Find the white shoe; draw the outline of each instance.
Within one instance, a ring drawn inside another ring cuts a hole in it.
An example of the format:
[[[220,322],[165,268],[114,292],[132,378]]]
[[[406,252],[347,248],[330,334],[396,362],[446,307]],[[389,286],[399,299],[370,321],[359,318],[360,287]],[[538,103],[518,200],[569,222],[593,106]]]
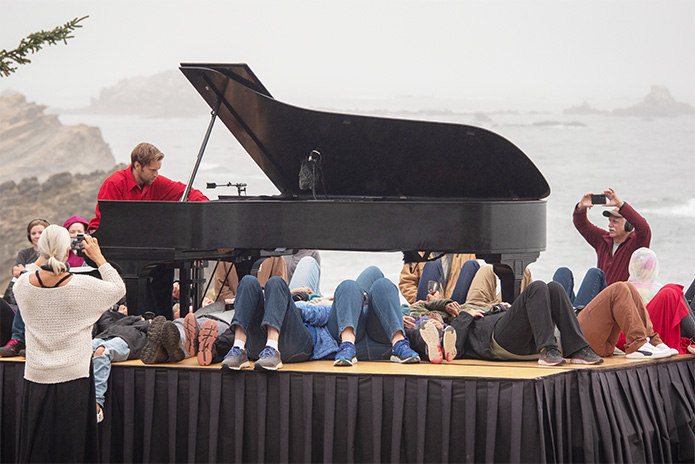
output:
[[[427,347],[426,349],[428,357],[431,363],[438,364],[442,362],[443,358],[443,353],[440,342],[439,331],[431,321],[427,321],[420,326],[420,334]]]
[[[97,414],[97,423],[101,423],[104,419],[104,413],[102,408],[100,408]]]
[[[456,358],[457,354],[456,343],[457,335],[455,330],[453,326],[449,325],[444,331],[443,338],[444,356],[447,362],[451,362]]]
[[[672,356],[678,355],[679,354],[678,350],[675,349],[670,347],[664,343],[661,343],[657,345],[656,344],[655,348],[660,350],[669,352]]]
[[[660,350],[655,347],[648,342],[646,342],[639,348],[634,352],[626,355],[626,358],[633,359],[657,359],[669,357],[672,355],[668,352]]]
[[[695,355],[695,342],[692,342],[687,348],[688,352]]]

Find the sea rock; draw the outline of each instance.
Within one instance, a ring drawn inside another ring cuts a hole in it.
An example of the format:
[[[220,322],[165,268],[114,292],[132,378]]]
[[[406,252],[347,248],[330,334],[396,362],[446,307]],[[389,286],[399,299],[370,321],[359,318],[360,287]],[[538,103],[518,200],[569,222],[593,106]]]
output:
[[[58,172],[85,173],[111,169],[116,163],[110,148],[103,139],[99,128],[83,125],[63,126],[56,115],[48,115],[44,113],[45,106],[27,102],[25,97],[19,94],[0,97],[0,177],[0,183],[32,177],[36,177],[37,182],[42,182]]]
[[[169,70],[150,76],[141,76],[124,79],[112,86],[101,89],[98,98],[92,98],[89,107],[73,110],[60,110],[65,113],[131,115],[162,118],[173,117],[195,117],[208,113],[210,109],[200,95],[180,71],[176,70]]]
[[[613,110],[612,114],[616,115],[625,116],[656,117],[687,115],[691,115],[695,114],[695,107],[686,103],[676,101],[672,96],[667,88],[663,86],[654,85],[648,95],[644,98],[642,102],[627,108]]]
[[[589,103],[585,101],[582,105],[569,108],[564,110],[562,114],[572,114],[576,115],[595,114],[603,114],[607,112],[602,111],[592,107]]]

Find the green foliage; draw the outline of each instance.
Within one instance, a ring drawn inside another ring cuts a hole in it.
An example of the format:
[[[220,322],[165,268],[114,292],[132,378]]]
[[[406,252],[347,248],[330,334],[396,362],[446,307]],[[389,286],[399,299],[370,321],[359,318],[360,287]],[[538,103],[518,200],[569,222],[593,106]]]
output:
[[[27,38],[22,39],[19,45],[16,49],[9,51],[3,49],[0,53],[0,73],[7,77],[18,68],[12,66],[13,63],[20,64],[26,64],[32,61],[25,56],[41,49],[43,44],[53,45],[61,41],[67,44],[67,39],[72,38],[71,32],[77,28],[83,27],[78,23],[89,16],[85,16],[68,22],[63,26],[59,26],[50,31],[42,31],[30,34]]]

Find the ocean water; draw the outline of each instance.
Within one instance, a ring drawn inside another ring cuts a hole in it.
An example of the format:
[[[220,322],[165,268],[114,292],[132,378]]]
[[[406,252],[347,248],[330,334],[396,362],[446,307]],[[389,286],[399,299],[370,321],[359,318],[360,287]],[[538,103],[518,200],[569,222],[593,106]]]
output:
[[[502,135],[523,150],[542,172],[551,186],[551,194],[548,198],[548,246],[531,268],[533,278],[548,281],[558,266],[569,266],[574,272],[577,287],[587,269],[596,264],[595,253],[572,226],[571,215],[573,207],[585,192],[600,192],[609,187],[614,188],[620,197],[635,207],[648,221],[652,229],[652,246],[660,260],[660,283],[676,282],[688,286],[695,278],[695,117],[657,118],[653,119],[599,115],[567,115],[547,113],[488,113],[489,120],[479,121],[471,114],[446,113],[438,114],[429,111],[421,115],[406,114],[401,117],[468,124],[483,127]],[[72,114],[59,117],[64,124],[86,124],[99,127],[117,162],[128,163],[131,149],[140,141],[149,141],[166,153],[161,174],[186,183],[194,167],[196,157],[209,121],[207,113],[195,118],[174,118],[166,119]],[[276,195],[277,190],[221,122],[217,120],[194,184],[213,200],[219,194],[234,194],[236,190],[225,189],[205,190],[205,183],[246,182],[248,195]],[[363,253],[322,250],[322,292],[329,295],[343,279],[356,277],[363,268],[372,264],[379,266],[387,277],[397,283],[402,261],[401,253]],[[594,207],[589,213],[590,220],[601,227],[608,226],[601,207]],[[353,109],[344,112],[359,113]]]

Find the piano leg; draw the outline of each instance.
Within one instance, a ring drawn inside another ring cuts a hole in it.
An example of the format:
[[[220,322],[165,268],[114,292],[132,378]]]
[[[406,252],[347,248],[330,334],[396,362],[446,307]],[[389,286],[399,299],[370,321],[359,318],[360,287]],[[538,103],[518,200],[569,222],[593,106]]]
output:
[[[493,266],[495,274],[500,278],[502,299],[505,302],[512,303],[521,294],[521,284],[526,267],[537,260],[540,254],[536,253],[514,254],[487,256],[480,256]]]

